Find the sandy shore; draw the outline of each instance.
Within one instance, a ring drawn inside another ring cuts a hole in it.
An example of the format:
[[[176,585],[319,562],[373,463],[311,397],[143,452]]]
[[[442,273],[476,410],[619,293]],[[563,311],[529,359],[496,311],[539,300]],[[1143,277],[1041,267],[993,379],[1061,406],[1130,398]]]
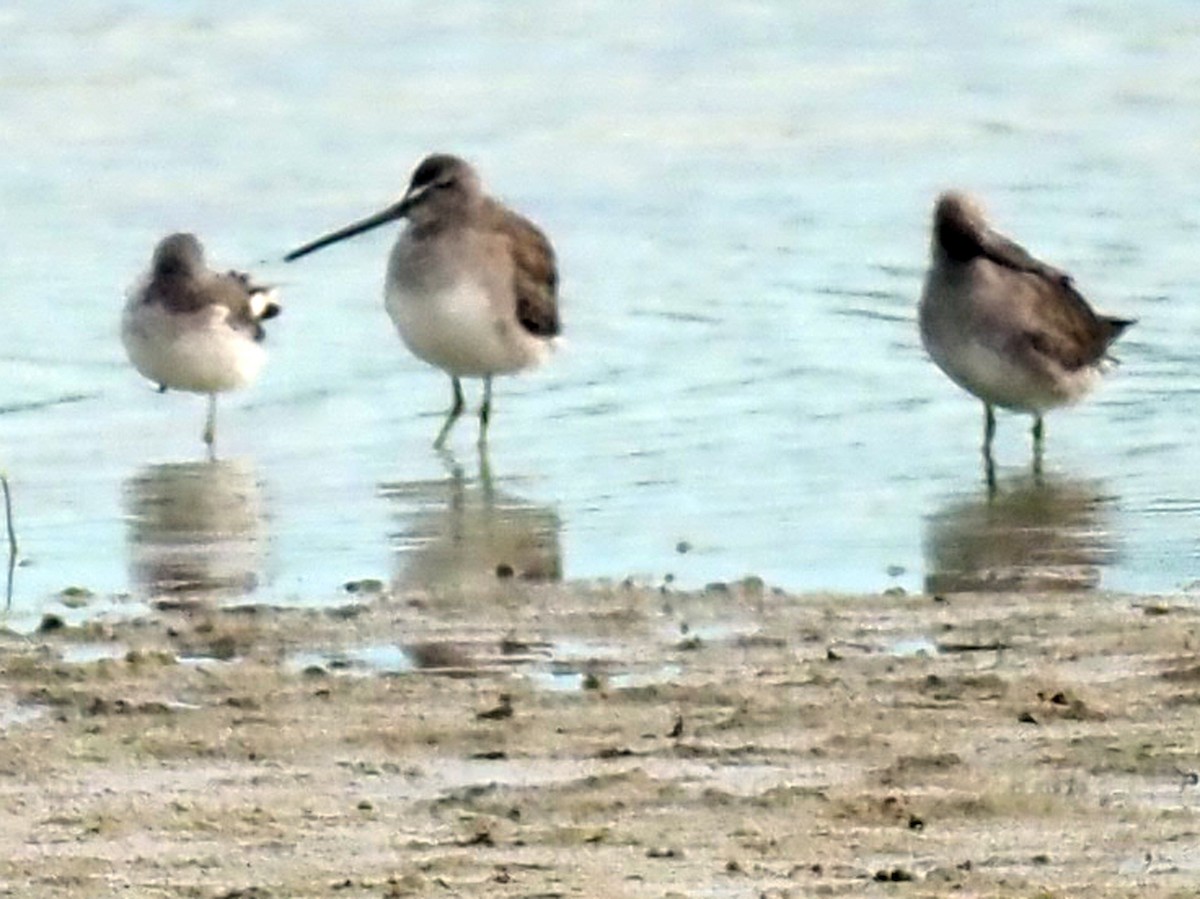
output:
[[[534,585],[513,578],[479,590],[405,594],[357,592],[341,608],[316,611],[169,605],[137,620],[6,636],[0,654],[0,888],[21,896],[303,897],[312,896],[1021,896],[1192,896],[1200,879],[1198,609],[1191,601],[1103,595],[791,596],[749,582],[693,593],[623,585]]]

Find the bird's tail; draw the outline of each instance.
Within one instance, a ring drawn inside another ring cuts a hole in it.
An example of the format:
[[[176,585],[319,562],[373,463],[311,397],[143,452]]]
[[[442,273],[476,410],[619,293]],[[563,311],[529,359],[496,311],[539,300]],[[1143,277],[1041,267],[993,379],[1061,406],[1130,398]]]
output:
[[[1119,360],[1112,356],[1108,351],[1111,346],[1123,333],[1127,329],[1138,322],[1135,320],[1105,316],[1101,316],[1099,320],[1103,330],[1103,340],[1104,350],[1103,359],[1115,365],[1119,364]]]
[[[1101,319],[1107,331],[1107,342],[1110,343],[1119,338],[1125,330],[1137,323],[1137,320],[1131,319],[1126,319],[1104,316]]]

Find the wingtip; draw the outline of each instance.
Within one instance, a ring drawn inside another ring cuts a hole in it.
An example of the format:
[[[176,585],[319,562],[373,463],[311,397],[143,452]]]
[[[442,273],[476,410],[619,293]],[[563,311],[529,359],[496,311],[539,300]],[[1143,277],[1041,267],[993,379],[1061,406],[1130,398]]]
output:
[[[1106,317],[1106,321],[1112,330],[1113,339],[1121,335],[1124,331],[1138,323],[1138,319],[1126,319],[1111,317]]]

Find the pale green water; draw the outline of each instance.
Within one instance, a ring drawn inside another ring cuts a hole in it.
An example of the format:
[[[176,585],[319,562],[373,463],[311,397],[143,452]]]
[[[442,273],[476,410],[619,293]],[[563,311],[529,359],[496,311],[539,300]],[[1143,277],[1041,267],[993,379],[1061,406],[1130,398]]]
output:
[[[973,12],[956,3],[291,3],[12,3],[0,10],[0,194],[4,199],[1,457],[13,479],[25,566],[17,571],[16,613],[35,617],[64,585],[141,595],[167,576],[271,600],[326,601],[356,577],[415,583],[477,556],[481,572],[531,544],[539,571],[571,577],[674,574],[685,585],[754,573],[790,589],[919,589],[930,578],[1047,567],[1073,585],[1152,591],[1177,589],[1197,578],[1200,283],[1200,13],[1191,2],[1015,4]],[[382,309],[380,282],[391,233],[376,233],[290,266],[257,263],[396,197],[421,154],[452,149],[476,162],[490,188],[546,227],[560,251],[567,344],[543,371],[499,383],[491,456],[495,494],[478,485],[473,423],[462,423],[453,443],[460,476],[428,447],[449,399],[449,380],[406,355]],[[1121,367],[1086,405],[1049,418],[1046,487],[1028,484],[1028,420],[1003,416],[997,452],[1007,504],[986,504],[978,462],[981,412],[923,357],[914,323],[933,195],[952,184],[981,192],[1000,227],[1067,270],[1101,310],[1141,319],[1120,346]],[[144,268],[155,240],[175,228],[196,230],[218,265],[248,267],[282,285],[285,313],[270,330],[271,363],[257,387],[221,402],[221,468],[199,467],[203,400],[155,393],[126,364],[115,332],[124,289]],[[191,523],[163,525],[163,505],[194,512]]]

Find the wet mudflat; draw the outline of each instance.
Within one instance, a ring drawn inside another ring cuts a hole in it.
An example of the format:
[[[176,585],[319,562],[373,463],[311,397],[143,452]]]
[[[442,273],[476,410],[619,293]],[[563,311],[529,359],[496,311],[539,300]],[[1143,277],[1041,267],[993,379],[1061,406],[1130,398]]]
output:
[[[5,895],[217,897],[378,896],[1191,896],[1200,869],[1199,760],[1194,725],[1200,690],[1196,645],[1200,609],[1168,599],[1103,595],[794,596],[752,580],[690,593],[627,584],[539,585],[515,577],[468,589],[391,591],[374,582],[356,584],[341,607],[303,610],[167,602],[129,619],[5,636],[0,665],[0,885]]]

